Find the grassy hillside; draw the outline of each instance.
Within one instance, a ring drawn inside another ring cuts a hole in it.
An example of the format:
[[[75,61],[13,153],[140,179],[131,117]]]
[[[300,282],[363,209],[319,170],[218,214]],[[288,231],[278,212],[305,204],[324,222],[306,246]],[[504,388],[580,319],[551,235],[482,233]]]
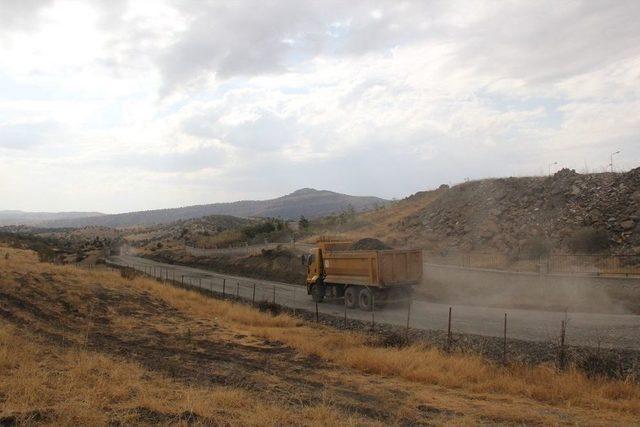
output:
[[[76,425],[181,423],[249,425],[295,425],[466,424],[489,423],[518,424],[635,424],[640,418],[640,388],[635,382],[591,379],[574,370],[559,374],[551,367],[498,366],[472,355],[448,355],[427,347],[386,348],[376,345],[364,334],[342,332],[283,315],[272,316],[241,305],[211,299],[193,292],[169,287],[142,277],[126,279],[113,272],[39,263],[34,252],[4,248],[0,250],[0,418],[1,424],[30,423]]]

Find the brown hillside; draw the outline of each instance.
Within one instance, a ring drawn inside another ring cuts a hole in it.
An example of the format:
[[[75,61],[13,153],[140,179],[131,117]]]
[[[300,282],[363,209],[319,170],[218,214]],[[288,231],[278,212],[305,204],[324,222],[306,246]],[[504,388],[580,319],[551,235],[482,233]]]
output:
[[[374,237],[382,240],[392,246],[400,246],[412,239],[412,231],[403,226],[406,218],[419,212],[440,196],[446,189],[442,188],[437,190],[419,192],[406,198],[357,215],[354,220],[342,223],[331,217],[325,218],[319,221],[314,230],[314,234],[305,240],[314,243],[319,235],[340,235],[355,241],[362,238]]]
[[[640,254],[640,167],[625,173],[579,174],[572,170],[564,169],[549,177],[533,177],[488,179],[463,183],[450,188],[416,194],[389,207],[360,215],[354,227],[344,234],[355,236],[374,236],[396,245],[411,245],[439,251],[491,251],[521,253],[533,245],[544,246],[551,250],[581,252],[590,250]],[[598,246],[590,248],[589,241],[582,245],[571,245],[578,239],[593,236],[603,236]]]
[[[613,252],[640,252],[640,232],[638,225],[640,210],[640,167],[626,173],[616,174],[594,174],[582,175],[566,169],[560,171],[551,177],[493,179],[464,183],[452,188],[422,210],[408,217],[404,226],[412,230],[417,239],[445,248],[459,248],[463,250],[488,249],[503,251],[520,251],[534,239],[545,239],[555,250],[567,250],[571,239],[582,230],[589,229],[605,233]]]

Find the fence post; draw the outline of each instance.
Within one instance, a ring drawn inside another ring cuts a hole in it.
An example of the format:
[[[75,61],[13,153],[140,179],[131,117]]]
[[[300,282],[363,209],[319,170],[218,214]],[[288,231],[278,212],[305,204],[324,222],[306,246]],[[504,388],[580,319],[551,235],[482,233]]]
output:
[[[294,317],[296,314],[296,289],[297,288],[293,287],[293,311]]]
[[[275,304],[276,300],[276,287],[277,286],[273,285],[273,304]]]
[[[406,325],[406,332],[407,336],[408,336],[410,325],[410,319],[411,307],[412,299],[410,298],[409,297],[408,304],[407,318]]]
[[[347,326],[347,305],[346,296],[344,299],[344,327],[346,330]]]
[[[237,283],[236,294],[236,298],[239,298],[239,280]]]
[[[449,352],[451,347],[451,342],[452,338],[451,333],[451,329],[452,311],[452,307],[449,307],[448,316],[448,323],[447,338],[447,342],[446,351]]]
[[[255,296],[256,288],[256,284],[254,281],[253,286],[252,301],[252,305],[255,305]]]
[[[184,275],[181,275],[181,287],[184,287]]]
[[[225,293],[226,282],[226,278],[223,278],[223,286],[222,291],[223,299],[224,299],[226,295],[225,296],[226,291]]]
[[[504,328],[503,339],[504,337],[503,344],[503,364],[506,365],[507,363],[507,313],[505,313],[504,316]]]
[[[559,354],[559,369],[564,370],[566,364],[565,343],[566,328],[566,324],[564,320],[562,320],[561,323],[560,345]]]

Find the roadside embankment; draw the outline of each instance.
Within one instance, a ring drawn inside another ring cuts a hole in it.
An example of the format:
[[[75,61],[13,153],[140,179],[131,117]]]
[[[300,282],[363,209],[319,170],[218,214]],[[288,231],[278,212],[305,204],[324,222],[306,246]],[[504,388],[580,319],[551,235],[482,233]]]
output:
[[[282,246],[270,249],[263,249],[257,253],[245,254],[227,254],[212,256],[195,256],[185,251],[180,252],[174,251],[159,251],[143,256],[156,261],[201,268],[221,273],[274,281],[296,284],[304,284],[306,271],[301,262],[299,252]]]

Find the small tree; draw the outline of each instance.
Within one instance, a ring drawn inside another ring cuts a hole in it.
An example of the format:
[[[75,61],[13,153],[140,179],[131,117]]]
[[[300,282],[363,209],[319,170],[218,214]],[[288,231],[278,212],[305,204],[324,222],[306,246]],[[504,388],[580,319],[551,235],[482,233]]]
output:
[[[298,223],[300,229],[307,229],[309,226],[309,220],[303,215],[301,215],[299,220]]]

